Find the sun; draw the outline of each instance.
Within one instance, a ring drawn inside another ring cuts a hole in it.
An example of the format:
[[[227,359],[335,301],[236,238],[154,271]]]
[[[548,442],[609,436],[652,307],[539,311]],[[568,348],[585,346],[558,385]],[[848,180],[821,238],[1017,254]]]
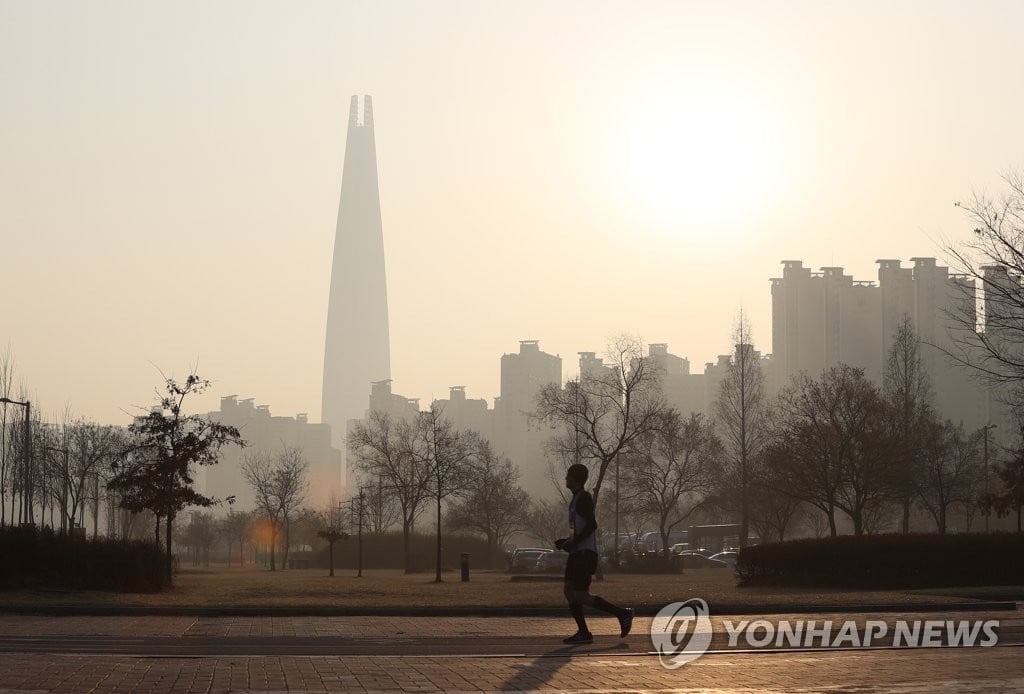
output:
[[[668,93],[632,102],[633,112],[624,136],[620,136],[622,169],[630,194],[626,199],[648,222],[666,227],[714,229],[744,221],[768,202],[782,175],[782,139],[775,115],[748,95],[732,92],[719,86],[712,86],[702,89],[692,88],[680,93]]]

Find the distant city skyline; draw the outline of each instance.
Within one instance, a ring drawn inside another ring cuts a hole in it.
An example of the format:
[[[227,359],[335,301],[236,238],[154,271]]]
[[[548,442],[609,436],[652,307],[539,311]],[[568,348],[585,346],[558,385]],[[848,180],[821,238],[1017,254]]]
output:
[[[0,117],[0,221],[5,298],[0,316],[0,349],[9,344],[30,396],[50,419],[63,410],[101,422],[124,423],[151,403],[162,373],[180,376],[193,368],[214,383],[195,411],[216,411],[222,394],[254,394],[281,416],[305,412],[319,422],[325,328],[344,145],[342,133],[351,94],[374,95],[394,389],[430,401],[463,384],[470,398],[493,398],[501,388],[496,360],[530,338],[564,360],[563,378],[575,373],[577,351],[601,352],[611,336],[625,331],[664,344],[696,367],[730,351],[731,327],[742,305],[761,353],[772,352],[770,285],[782,259],[803,258],[817,267],[842,265],[852,277],[872,279],[875,259],[933,256],[944,265],[943,245],[969,237],[970,224],[952,204],[978,190],[1000,193],[1000,173],[1024,166],[1024,92],[1005,87],[1019,58],[1020,2],[923,2],[860,6],[800,2],[711,4],[691,2],[522,4],[447,2],[308,3],[298,10],[236,1],[147,5],[102,1],[85,5],[7,1],[0,10],[0,55],[6,107]]]

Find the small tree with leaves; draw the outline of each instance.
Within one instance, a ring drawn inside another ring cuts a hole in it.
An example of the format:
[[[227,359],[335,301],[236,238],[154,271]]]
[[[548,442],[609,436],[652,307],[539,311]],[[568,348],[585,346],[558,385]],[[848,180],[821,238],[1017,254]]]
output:
[[[194,466],[217,464],[221,447],[228,445],[246,445],[237,429],[198,415],[185,415],[184,406],[186,400],[205,391],[211,383],[192,373],[181,383],[171,378],[166,379],[163,393],[159,394],[159,403],[146,415],[137,418],[128,428],[133,442],[109,483],[108,487],[121,494],[121,506],[132,511],[150,510],[166,524],[166,578],[169,584],[173,575],[172,527],[176,516],[187,506],[209,507],[217,501],[194,490]]]

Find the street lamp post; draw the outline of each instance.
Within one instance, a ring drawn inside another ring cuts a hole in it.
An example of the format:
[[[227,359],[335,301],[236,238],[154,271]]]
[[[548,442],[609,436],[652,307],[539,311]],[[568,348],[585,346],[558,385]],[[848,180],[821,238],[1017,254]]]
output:
[[[358,533],[358,566],[357,577],[362,577],[363,559],[363,541],[362,537],[363,525],[364,491],[361,486],[359,490]]]
[[[32,513],[31,484],[30,476],[31,446],[30,415],[30,401],[21,402],[5,397],[0,397],[0,403],[17,405],[25,408],[24,432],[25,438],[23,449],[22,494],[21,500],[20,519],[22,523],[31,523]]]
[[[986,500],[984,529],[985,533],[989,533],[990,512],[989,487],[989,465],[988,442],[988,430],[997,428],[997,424],[988,424],[983,427],[983,450],[984,472],[984,491]]]

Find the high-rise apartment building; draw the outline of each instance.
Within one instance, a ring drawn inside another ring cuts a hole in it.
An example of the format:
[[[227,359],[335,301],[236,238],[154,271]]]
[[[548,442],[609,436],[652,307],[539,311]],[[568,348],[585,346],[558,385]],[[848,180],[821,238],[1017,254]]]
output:
[[[544,452],[544,444],[552,433],[546,425],[530,421],[530,414],[535,411],[537,395],[544,386],[550,384],[561,384],[562,362],[561,357],[542,352],[536,339],[520,341],[519,353],[505,353],[501,358],[500,397],[495,401],[494,422],[494,445],[518,465],[522,475],[521,484],[532,495],[549,495],[551,484],[546,475],[547,463]]]
[[[803,267],[802,261],[783,261],[783,277],[771,279],[774,390],[786,385],[802,370],[813,376],[841,363],[861,368],[869,378],[881,384],[887,358],[900,325],[907,316],[922,343],[922,360],[932,380],[936,407],[943,416],[973,429],[986,421],[990,394],[969,376],[967,370],[950,362],[943,353],[952,347],[950,314],[965,309],[973,313],[974,282],[969,278],[953,274],[929,257],[914,257],[913,266],[905,269],[897,259],[879,259],[878,282],[856,281],[839,267],[823,267],[819,273]]]
[[[306,414],[299,414],[294,417],[272,416],[268,405],[255,405],[252,398],[239,399],[234,394],[220,398],[220,409],[207,415],[210,420],[237,427],[247,447],[230,446],[222,447],[218,464],[205,468],[206,476],[205,488],[207,495],[222,499],[232,495],[236,497],[235,509],[252,510],[255,506],[254,493],[243,475],[241,465],[245,456],[279,454],[286,448],[299,448],[309,465],[308,471],[309,491],[306,504],[312,507],[320,507],[327,503],[331,497],[340,495],[341,452],[332,446],[330,427],[325,424],[309,423]]]

